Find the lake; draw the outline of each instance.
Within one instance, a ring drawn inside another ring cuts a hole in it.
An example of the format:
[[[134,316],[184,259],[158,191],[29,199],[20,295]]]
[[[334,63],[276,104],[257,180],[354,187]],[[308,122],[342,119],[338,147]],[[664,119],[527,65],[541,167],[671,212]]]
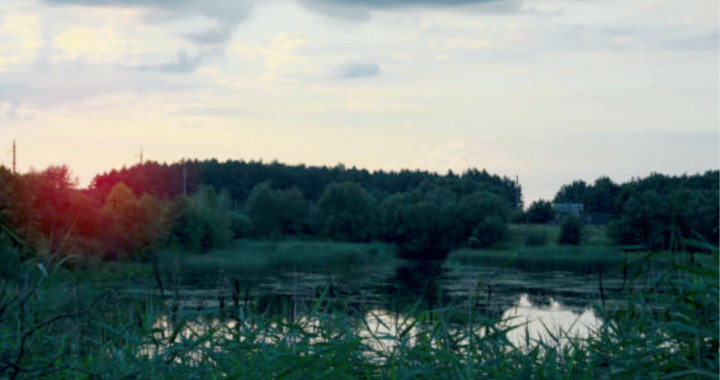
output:
[[[562,331],[563,335],[586,337],[603,323],[594,310],[603,305],[610,307],[623,299],[624,275],[620,266],[609,266],[600,272],[563,270],[539,271],[528,265],[508,265],[498,262],[468,264],[449,261],[417,261],[385,258],[358,266],[328,265],[277,268],[264,270],[239,270],[235,267],[220,266],[212,272],[193,271],[186,267],[173,277],[171,284],[165,284],[165,297],[152,284],[128,289],[125,293],[130,298],[154,296],[176,313],[193,313],[213,316],[213,324],[232,323],[249,310],[268,316],[297,320],[305,317],[319,299],[323,298],[325,310],[344,314],[356,320],[363,320],[369,333],[397,334],[397,326],[404,326],[421,310],[465,313],[469,311],[475,315],[496,320],[499,326],[523,325],[507,334],[508,339],[520,347],[528,338],[548,340]],[[169,315],[161,313],[156,324],[169,328]],[[466,319],[455,317],[457,328],[461,327]]]

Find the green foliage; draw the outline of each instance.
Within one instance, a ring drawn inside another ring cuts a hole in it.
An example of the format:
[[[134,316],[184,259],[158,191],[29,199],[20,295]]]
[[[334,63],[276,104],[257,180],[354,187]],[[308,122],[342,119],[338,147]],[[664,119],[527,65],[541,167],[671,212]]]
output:
[[[578,218],[574,217],[569,217],[561,223],[561,231],[559,239],[559,244],[572,245],[577,245],[581,244],[583,235],[583,224]]]
[[[378,239],[398,243],[403,251],[420,256],[441,257],[451,250],[460,246],[463,242],[480,247],[490,247],[505,240],[509,234],[507,225],[511,212],[511,208],[505,199],[492,192],[486,191],[479,191],[466,195],[458,202],[456,197],[452,192],[427,184],[412,192],[394,195],[385,199],[381,204],[379,228],[377,234]]]
[[[492,215],[486,217],[476,225],[472,233],[473,238],[477,239],[477,248],[491,248],[504,241],[509,237],[509,231],[507,223],[504,219],[496,215]]]
[[[357,242],[368,241],[371,236],[374,221],[375,207],[374,202],[366,191],[356,183],[348,182],[341,183],[331,183],[325,189],[318,203],[318,209],[322,219],[321,224],[321,229],[324,235],[331,237],[335,240]]]
[[[720,208],[718,201],[718,190],[693,190],[684,188],[662,195],[654,190],[648,190],[639,194],[635,192],[628,191],[621,203],[621,211],[610,224],[610,233],[613,239],[617,244],[630,245],[641,245],[650,250],[683,250],[681,246],[675,243],[689,237],[702,239],[707,242],[717,242]]]
[[[588,189],[588,185],[582,180],[577,180],[568,185],[563,185],[556,195],[554,199],[554,203],[584,203],[585,197]]]
[[[189,252],[205,252],[211,249],[225,246],[244,228],[249,228],[250,222],[240,214],[232,211],[228,194],[224,192],[218,194],[212,187],[205,187],[191,196],[177,200],[170,211],[171,217],[173,221],[171,231],[171,239],[182,248]]]
[[[245,211],[254,224],[255,232],[261,236],[279,236],[285,234],[298,234],[304,230],[308,217],[308,203],[301,192],[295,187],[283,190],[274,190],[269,182],[263,182],[253,188],[245,203]]]
[[[367,242],[374,238],[399,243],[409,250],[441,252],[452,249],[467,239],[477,225],[491,214],[507,220],[510,212],[523,202],[519,186],[511,180],[473,169],[459,175],[450,172],[444,176],[433,173],[405,170],[398,172],[370,172],[340,165],[332,168],[310,168],[258,162],[211,161],[190,161],[169,165],[150,162],[97,176],[89,189],[75,189],[76,182],[66,166],[51,167],[44,171],[15,176],[5,168],[0,169],[0,217],[36,250],[51,253],[76,253],[108,259],[149,259],[168,244],[176,244],[189,251],[200,252],[225,245],[230,239],[244,237],[278,238],[290,235],[323,237],[343,241]],[[399,200],[400,207],[387,207],[381,213],[375,200],[388,200],[386,207]],[[220,194],[206,189],[228,189]],[[244,213],[238,211],[238,204],[243,204]]]
[[[530,246],[542,246],[546,245],[549,239],[546,231],[539,230],[537,231],[532,231],[528,233],[525,237],[525,245]]]
[[[580,180],[562,187],[555,198],[555,202],[576,203],[583,203],[586,211],[595,223],[605,223],[610,220],[610,235],[617,244],[642,246],[647,249],[683,250],[679,243],[686,238],[698,238],[716,246],[720,240],[719,228],[720,224],[720,208],[719,193],[720,171],[716,170],[694,175],[670,176],[654,173],[647,177],[635,179],[620,185],[614,183],[607,177],[598,178],[593,185],[589,186]]]
[[[667,202],[663,199],[654,191],[649,190],[639,196],[632,195],[622,204],[622,212],[620,216],[610,224],[610,230],[614,240],[619,244],[629,245],[636,244],[644,244],[647,250],[662,249],[665,244],[665,236],[668,232],[669,227],[668,212],[669,210]]]
[[[597,213],[613,213],[615,210],[615,201],[621,190],[620,186],[616,184],[608,177],[601,177],[596,180],[594,184],[588,188],[582,202],[585,204],[586,212]]]
[[[230,213],[230,222],[231,228],[233,232],[233,238],[237,239],[244,238],[248,238],[253,236],[254,232],[254,226],[252,220],[244,213],[235,211]]]
[[[511,331],[524,328],[524,321],[495,319],[478,312],[476,305],[423,309],[419,303],[401,313],[394,324],[387,324],[374,314],[359,315],[342,300],[333,300],[329,285],[311,303],[300,302],[276,317],[261,304],[262,299],[252,300],[227,314],[228,307],[187,309],[172,306],[181,299],[158,299],[147,295],[138,300],[129,300],[63,280],[62,261],[38,261],[23,267],[17,281],[0,281],[0,378],[17,379],[125,378],[158,379],[196,378],[389,379],[458,379],[481,378],[504,379],[561,379],[716,378],[718,371],[720,276],[717,250],[689,264],[684,254],[667,258],[677,264],[653,274],[649,290],[626,293],[622,301],[608,309],[598,305],[595,311],[605,322],[586,337],[572,337],[571,331],[549,331],[550,338],[517,346],[508,339]],[[634,263],[630,271],[642,270],[646,258]]]
[[[552,203],[541,199],[532,203],[526,212],[526,221],[529,223],[547,223],[554,220],[555,214]]]
[[[381,239],[398,244],[403,252],[409,255],[431,257],[443,256],[456,247],[466,238],[463,233],[462,223],[459,215],[456,197],[452,192],[430,185],[426,185],[414,191],[407,193],[393,195],[385,199],[381,205],[380,219],[378,235]]]
[[[7,279],[14,278],[17,273],[23,258],[22,257],[19,247],[14,243],[12,239],[4,229],[8,228],[1,224],[0,225],[0,278]]]
[[[460,200],[459,207],[459,215],[467,234],[480,223],[490,217],[495,217],[507,223],[510,217],[511,209],[510,205],[501,197],[493,193],[485,191],[481,191],[467,195]]]
[[[77,182],[72,179],[69,169],[65,166],[52,166],[41,172],[32,171],[22,176],[15,176],[13,190],[17,204],[13,206],[15,215],[13,218],[18,232],[25,240],[54,252],[62,249],[68,235],[73,231],[75,214],[73,209],[70,196]]]
[[[384,243],[354,243],[338,242],[291,240],[275,241],[242,239],[234,241],[224,248],[214,250],[208,254],[184,256],[181,265],[182,273],[187,276],[205,276],[209,273],[217,273],[221,271],[231,272],[238,277],[247,274],[254,275],[260,272],[307,270],[317,271],[325,269],[334,270],[340,268],[358,270],[371,263],[375,263],[379,260],[385,261],[395,259],[397,255],[395,246]]]
[[[14,200],[16,194],[13,190],[14,187],[15,177],[8,169],[3,166],[0,166],[0,223],[7,225],[12,225],[13,221],[12,219],[15,215],[16,202]]]
[[[137,199],[131,189],[122,183],[118,183],[107,197],[98,217],[103,226],[102,233],[102,247],[92,247],[86,243],[75,247],[84,247],[88,249],[99,248],[105,257],[110,259],[125,258],[133,258],[145,260],[151,256],[154,249],[164,240],[167,222],[165,217],[163,204],[147,194]]]
[[[128,186],[121,182],[114,186],[105,201],[105,208],[109,211],[121,217],[126,217],[128,216],[123,214],[131,213],[130,208],[134,206],[136,199],[134,194]]]
[[[489,191],[499,195],[515,208],[522,204],[522,191],[518,184],[509,178],[491,174],[484,170],[470,169],[460,174],[449,173],[444,175],[423,171],[400,170],[396,172],[383,170],[372,172],[362,169],[348,168],[341,164],[333,167],[308,167],[304,165],[287,165],[276,162],[266,163],[259,161],[233,161],[219,162],[215,160],[199,161],[195,160],[168,164],[148,162],[128,168],[101,174],[92,179],[91,190],[103,200],[117,182],[124,182],[135,191],[136,195],[147,193],[159,199],[170,199],[183,195],[183,183],[186,184],[189,193],[193,193],[203,186],[211,186],[217,189],[228,189],[232,199],[239,202],[247,199],[255,185],[265,182],[271,182],[275,188],[281,189],[298,188],[305,198],[312,202],[318,202],[325,188],[332,183],[352,182],[357,184],[379,201],[392,194],[414,191],[423,183],[430,183],[453,192],[459,197],[478,191]],[[183,181],[183,172],[187,180]]]

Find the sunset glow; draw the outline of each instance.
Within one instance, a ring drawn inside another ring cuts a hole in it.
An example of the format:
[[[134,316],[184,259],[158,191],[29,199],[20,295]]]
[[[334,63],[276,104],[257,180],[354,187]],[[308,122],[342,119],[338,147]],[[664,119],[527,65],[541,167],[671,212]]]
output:
[[[59,163],[68,164],[85,187],[97,173],[137,163],[141,146],[147,160],[174,162],[185,157],[272,161],[332,166],[340,162],[370,170],[416,168],[444,173],[474,167],[520,179],[527,200],[551,197],[560,185],[576,177],[591,181],[604,174],[619,182],[658,171],[673,174],[700,172],[718,167],[718,5],[716,1],[605,1],[601,4],[566,1],[468,1],[456,6],[422,6],[399,0],[383,5],[369,1],[352,4],[327,0],[291,1],[187,2],[171,7],[164,2],[107,0],[97,4],[80,0],[9,0],[0,5],[0,163],[9,166],[12,139],[18,142],[18,167],[22,172]]]

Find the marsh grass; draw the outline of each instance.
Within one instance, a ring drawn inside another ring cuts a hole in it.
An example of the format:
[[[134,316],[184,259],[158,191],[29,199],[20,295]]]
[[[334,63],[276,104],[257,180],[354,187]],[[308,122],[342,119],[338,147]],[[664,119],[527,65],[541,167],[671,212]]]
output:
[[[550,244],[558,243],[561,229],[559,224],[549,223],[544,224],[512,224],[509,226],[510,234],[510,238],[502,248],[509,248],[522,246],[529,235],[543,234],[547,236]],[[593,246],[608,246],[613,243],[606,232],[606,227],[602,225],[585,224],[583,227],[583,244]]]
[[[182,258],[182,266],[183,272],[213,273],[222,268],[238,273],[274,270],[312,268],[316,270],[341,266],[349,268],[356,268],[372,262],[395,258],[397,254],[394,246],[381,243],[348,243],[313,241],[273,241],[237,240],[224,249],[214,250],[207,254],[195,255],[187,255]]]
[[[491,319],[468,307],[423,310],[417,302],[391,323],[371,313],[358,318],[339,311],[325,291],[313,303],[299,303],[291,315],[267,316],[251,304],[228,310],[216,309],[176,310],[152,296],[125,300],[117,291],[86,287],[66,275],[65,262],[55,259],[24,262],[15,280],[0,282],[0,378],[17,379],[48,378],[224,379],[228,378],[259,379],[280,378],[291,379],[467,379],[482,378],[505,379],[573,379],[670,378],[713,379],[718,378],[718,254],[698,255],[691,266],[685,255],[653,254],[667,257],[674,264],[654,276],[652,286],[643,292],[628,291],[624,305],[611,311],[596,307],[604,323],[583,339],[548,327],[544,338],[527,342],[518,346],[508,340],[510,330],[528,328],[523,321]],[[273,249],[260,243],[261,249]],[[643,265],[640,260],[629,265]]]
[[[626,264],[645,257],[645,253],[635,252],[629,253],[615,247],[594,246],[590,245],[570,246],[559,245],[550,243],[542,246],[519,246],[504,250],[484,250],[462,249],[451,252],[446,260],[450,263],[469,264],[485,264],[512,267],[534,272],[559,271],[566,271],[582,273],[591,273],[604,272],[622,267]],[[659,257],[654,257],[651,259],[661,264],[665,260]]]

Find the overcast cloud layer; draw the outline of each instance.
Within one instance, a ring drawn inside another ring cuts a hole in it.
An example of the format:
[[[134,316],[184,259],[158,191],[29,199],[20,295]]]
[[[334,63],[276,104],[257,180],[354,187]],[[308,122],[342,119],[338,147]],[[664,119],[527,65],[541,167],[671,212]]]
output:
[[[513,177],[518,174],[527,200],[552,197],[561,184],[580,178],[590,181],[605,173],[619,182],[655,171],[676,174],[718,169],[719,144],[718,5],[716,0],[679,1],[671,0],[605,1],[547,0],[238,0],[7,0],[0,2],[0,153],[18,140],[20,170],[68,163],[85,185],[99,172],[135,163],[141,145],[148,160],[173,161],[181,158],[256,159],[323,165],[343,164],[374,169],[417,168],[444,172],[476,167]],[[11,155],[2,153],[0,162],[9,166]]]

